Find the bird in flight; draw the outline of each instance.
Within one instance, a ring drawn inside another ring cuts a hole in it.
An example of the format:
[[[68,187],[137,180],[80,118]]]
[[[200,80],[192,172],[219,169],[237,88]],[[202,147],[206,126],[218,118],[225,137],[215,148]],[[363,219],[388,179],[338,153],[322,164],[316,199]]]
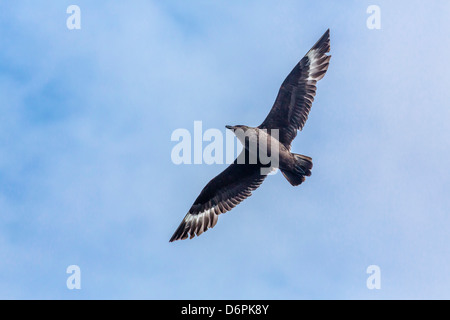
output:
[[[266,118],[259,127],[249,127],[244,125],[230,126],[225,126],[234,132],[244,147],[241,153],[232,164],[208,183],[203,189],[171,238],[170,242],[198,236],[216,225],[219,214],[229,211],[253,193],[262,183],[272,169],[278,168],[292,186],[298,186],[304,181],[306,176],[310,176],[313,164],[310,157],[290,152],[292,142],[296,136],[298,130],[302,130],[308,117],[316,92],[316,83],[323,78],[328,68],[331,55],[326,55],[330,50],[330,33],[329,28],[293,69],[282,83],[273,106]],[[273,150],[274,145],[277,153],[277,163],[263,161],[260,150]]]

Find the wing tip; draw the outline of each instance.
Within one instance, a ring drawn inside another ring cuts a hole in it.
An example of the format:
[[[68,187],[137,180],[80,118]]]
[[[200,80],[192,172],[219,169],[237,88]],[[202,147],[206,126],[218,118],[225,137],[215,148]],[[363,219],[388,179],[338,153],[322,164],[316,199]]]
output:
[[[330,52],[330,29],[327,30],[306,55],[309,59],[310,67],[310,71],[309,80],[311,81],[313,80],[318,81],[322,79],[327,71],[331,57],[331,54],[326,54]]]
[[[191,239],[195,237],[200,235],[215,226],[218,220],[218,214],[224,213],[214,207],[213,207],[205,211],[198,213],[195,218],[191,213],[187,214],[168,242],[173,242],[179,240]]]
[[[173,242],[177,240],[181,240],[182,238],[182,236],[186,228],[186,224],[184,220],[183,218],[183,220],[170,239],[169,242]]]
[[[311,49],[312,50],[319,50],[320,53],[324,54],[329,52],[330,50],[330,28],[328,28],[318,41],[315,44]]]

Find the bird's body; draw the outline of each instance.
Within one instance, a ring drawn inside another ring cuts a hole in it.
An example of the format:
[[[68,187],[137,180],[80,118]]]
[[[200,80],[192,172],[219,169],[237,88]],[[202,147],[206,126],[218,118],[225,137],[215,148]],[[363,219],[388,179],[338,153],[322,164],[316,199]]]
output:
[[[237,163],[246,163],[244,162],[266,164],[266,167],[262,167],[266,172],[270,172],[275,169],[280,169],[283,173],[296,171],[295,170],[298,155],[291,153],[289,148],[279,141],[279,130],[277,129],[272,130],[260,129],[259,127],[237,126],[227,126],[228,129],[232,129],[246,150],[248,152],[240,154],[243,156],[247,155],[249,159],[243,159]]]
[[[219,214],[227,212],[251,195],[252,191],[259,187],[272,169],[278,168],[293,186],[301,185],[306,176],[311,176],[312,158],[291,152],[291,143],[296,136],[298,130],[302,130],[308,116],[316,91],[316,83],[326,74],[331,56],[326,54],[330,50],[329,29],[294,68],[282,84],[275,102],[270,112],[262,124],[257,127],[251,127],[243,125],[226,127],[234,132],[245,148],[231,165],[207,184],[201,192],[170,240],[173,241],[202,234],[206,230],[215,226]]]

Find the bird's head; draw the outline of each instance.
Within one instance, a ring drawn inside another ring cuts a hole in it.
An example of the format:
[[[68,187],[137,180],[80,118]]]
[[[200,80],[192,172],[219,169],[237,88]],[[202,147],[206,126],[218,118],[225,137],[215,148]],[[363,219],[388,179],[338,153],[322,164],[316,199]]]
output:
[[[227,125],[226,128],[232,131],[236,136],[241,143],[245,145],[246,138],[248,138],[250,134],[251,135],[254,134],[250,127],[243,125],[237,125],[233,126]]]
[[[234,131],[239,129],[245,132],[246,131],[250,128],[249,127],[244,125],[238,125],[234,126],[226,125],[225,127],[230,130]]]

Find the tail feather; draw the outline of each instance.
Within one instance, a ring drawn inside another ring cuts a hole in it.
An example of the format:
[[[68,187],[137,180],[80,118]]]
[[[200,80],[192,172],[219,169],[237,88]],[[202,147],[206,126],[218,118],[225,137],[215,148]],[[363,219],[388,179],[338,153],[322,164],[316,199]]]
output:
[[[304,181],[306,176],[310,176],[312,167],[313,167],[312,158],[303,155],[297,154],[293,154],[295,159],[294,167],[290,170],[283,169],[281,170],[286,179],[294,186],[298,186]]]

